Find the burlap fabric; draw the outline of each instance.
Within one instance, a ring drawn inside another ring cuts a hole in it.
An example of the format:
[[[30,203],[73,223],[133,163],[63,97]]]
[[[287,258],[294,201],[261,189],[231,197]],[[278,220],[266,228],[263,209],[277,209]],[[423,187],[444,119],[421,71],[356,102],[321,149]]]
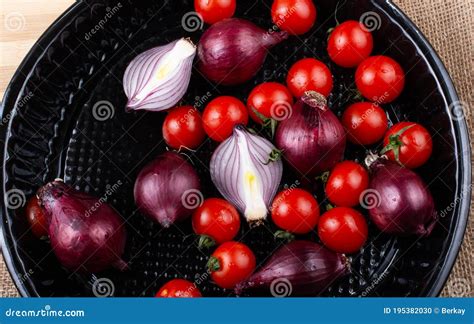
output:
[[[453,80],[463,105],[470,129],[473,138],[474,98],[472,90],[474,86],[474,73],[472,44],[474,44],[473,34],[474,24],[474,0],[469,0],[393,0],[417,25],[434,47],[445,64]],[[449,279],[441,295],[446,296],[473,296],[473,275],[474,217],[470,217],[468,228],[465,235],[461,250]],[[2,258],[0,258],[0,297],[10,297],[19,296]],[[474,207],[471,206],[471,214],[474,214]]]

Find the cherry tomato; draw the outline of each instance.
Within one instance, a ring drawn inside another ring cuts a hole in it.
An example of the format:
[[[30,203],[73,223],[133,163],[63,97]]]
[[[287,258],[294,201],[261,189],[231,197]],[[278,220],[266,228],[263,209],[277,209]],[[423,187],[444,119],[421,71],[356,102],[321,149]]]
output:
[[[392,126],[385,135],[384,142],[384,148],[382,152],[386,154],[389,159],[394,161],[398,161],[407,168],[417,168],[426,163],[432,153],[432,139],[430,134],[422,125],[412,122],[401,122]]]
[[[301,189],[295,188],[293,189],[286,189],[277,194],[272,204],[271,215],[273,222],[280,228],[295,234],[304,234],[309,232],[314,229],[318,222],[320,212],[318,203],[314,197],[308,192]]]
[[[232,17],[234,15],[236,8],[236,0],[194,0],[195,11],[202,17],[203,21],[209,24],[213,24],[223,19]]]
[[[212,280],[219,286],[226,289],[233,289],[236,285],[249,277],[255,269],[256,265],[256,260],[252,251],[244,244],[233,241],[225,242],[216,249],[209,260],[208,265],[211,275]]]
[[[328,200],[337,206],[352,207],[359,204],[360,197],[364,190],[368,189],[369,179],[368,172],[358,163],[351,161],[344,161],[339,163],[333,168],[327,181],[325,189]]]
[[[328,53],[332,61],[333,61],[338,65],[347,68],[355,67],[361,63],[365,59],[369,57],[373,48],[373,38],[370,32],[365,27],[363,24],[357,21],[351,20],[344,22],[334,28],[329,37],[328,42]]]
[[[300,35],[309,31],[313,26],[316,20],[317,14],[316,8],[312,0],[274,0],[271,10],[271,14],[274,24],[283,30],[293,35]]]
[[[316,91],[327,97],[330,93],[333,87],[333,79],[329,68],[322,62],[313,58],[306,58],[296,62],[289,70],[287,78],[287,85],[292,94],[296,97],[301,97],[306,91],[311,90]]]
[[[177,297],[183,297],[187,298],[192,297],[202,297],[201,293],[194,283],[187,280],[181,279],[174,279],[169,281],[161,287],[157,293],[156,293],[155,297],[166,297],[170,298]]]
[[[168,146],[179,150],[181,147],[185,147],[193,149],[197,148],[204,140],[206,135],[203,127],[201,115],[198,110],[191,106],[184,106],[171,109],[165,119],[162,127],[163,137]]]
[[[201,235],[203,239],[199,241],[201,246],[208,247],[215,245],[212,243],[220,244],[233,239],[238,233],[240,226],[240,217],[235,207],[225,200],[217,198],[210,198],[205,200],[201,206],[196,209],[192,217],[192,225],[196,234]],[[210,237],[212,241],[206,240],[206,237]]]
[[[263,123],[262,119],[253,111],[255,110],[260,114],[267,118],[272,118],[280,121],[289,117],[290,117],[293,102],[293,98],[289,90],[282,84],[275,82],[265,82],[255,87],[250,94],[247,101],[247,107],[251,118],[256,122]]]
[[[46,237],[48,236],[48,224],[46,216],[41,206],[38,199],[35,194],[28,202],[26,209],[26,216],[31,227],[31,229],[34,235],[39,238]]]
[[[241,101],[234,97],[228,96],[222,96],[214,99],[207,105],[203,113],[203,119],[204,129],[208,136],[214,140],[219,142],[224,140],[232,134],[234,126],[241,124],[246,125],[248,122],[248,114],[246,106]]]
[[[367,223],[362,214],[352,208],[342,207],[335,207],[323,214],[320,219],[318,227],[318,234],[323,244],[335,252],[344,253],[353,253],[359,251],[366,241],[368,234],[368,228]]]
[[[392,102],[400,95],[404,87],[405,81],[405,74],[401,66],[396,61],[389,57],[381,55],[370,57],[361,62],[356,71],[355,78],[357,88],[364,97],[379,104]]]
[[[347,132],[349,141],[355,144],[368,145],[374,144],[382,140],[388,127],[388,120],[385,111],[380,107],[375,104],[367,102],[360,102],[350,105],[344,112],[341,121]]]

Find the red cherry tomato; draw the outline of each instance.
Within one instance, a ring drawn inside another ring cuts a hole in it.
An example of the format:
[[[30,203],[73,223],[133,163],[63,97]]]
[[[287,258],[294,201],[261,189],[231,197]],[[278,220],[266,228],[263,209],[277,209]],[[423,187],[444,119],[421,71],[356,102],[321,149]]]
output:
[[[34,235],[39,238],[46,237],[48,236],[48,224],[46,216],[43,209],[42,209],[36,196],[33,196],[28,202],[26,209],[26,216],[31,227],[31,229]]]
[[[235,207],[225,200],[217,198],[210,198],[205,200],[201,206],[196,209],[192,217],[192,225],[196,234],[206,236],[210,237],[215,242],[211,242],[204,240],[200,240],[200,245],[204,245],[205,247],[209,247],[213,245],[212,243],[221,244],[234,238],[238,233],[240,226],[240,217]]]
[[[412,122],[401,122],[392,126],[385,135],[384,142],[384,148],[382,152],[386,154],[389,159],[394,161],[398,161],[407,168],[417,168],[426,163],[432,153],[432,139],[430,134],[422,125]]]
[[[368,189],[369,179],[368,172],[358,163],[351,161],[344,161],[339,163],[333,168],[327,181],[325,189],[328,200],[337,206],[352,207],[359,204],[360,197],[364,190]]]
[[[348,68],[355,67],[361,63],[365,59],[370,56],[373,48],[373,38],[370,32],[365,27],[363,24],[357,21],[351,20],[344,22],[334,28],[329,37],[328,42],[328,53],[332,61],[334,61],[337,65]]]
[[[255,269],[256,265],[256,260],[252,251],[244,244],[233,241],[223,243],[217,248],[211,256],[208,265],[211,275],[212,280],[219,286],[226,289],[233,289],[236,285],[249,277]]]
[[[320,212],[318,203],[314,197],[308,192],[301,189],[296,188],[294,189],[286,189],[277,194],[272,204],[271,211],[271,216],[274,223],[280,228],[292,233],[299,234],[304,234],[309,232],[314,229],[318,222]]]
[[[202,297],[201,293],[194,283],[183,279],[173,279],[168,282],[160,288],[160,290],[156,293],[155,297],[166,297],[170,298],[177,297]]]
[[[206,135],[203,128],[201,115],[198,110],[191,106],[183,106],[171,109],[165,119],[162,128],[163,136],[167,145],[175,149],[180,149],[181,147],[185,147],[193,149],[197,148],[204,140]]]
[[[301,97],[306,91],[311,90],[316,91],[327,97],[330,93],[333,87],[333,80],[332,75],[328,67],[322,62],[312,58],[306,58],[296,62],[289,70],[287,78],[287,85],[292,94],[296,97]]]
[[[231,135],[234,127],[239,124],[246,125],[248,122],[248,114],[246,106],[241,101],[234,97],[228,96],[222,96],[214,99],[207,105],[203,113],[203,119],[204,129],[208,136],[214,140],[219,142],[224,140]]]
[[[223,19],[232,17],[234,15],[236,8],[236,0],[194,0],[195,11],[202,17],[203,21],[209,24],[213,24]]]
[[[316,8],[312,0],[274,0],[271,11],[272,20],[277,27],[293,35],[300,35],[309,31],[313,26],[316,20],[317,14]]]
[[[349,141],[355,144],[366,145],[374,144],[382,140],[388,127],[388,120],[385,111],[380,107],[375,104],[367,102],[360,102],[350,105],[344,112],[341,121],[347,132]]]
[[[366,241],[368,234],[368,228],[367,223],[362,214],[352,208],[342,207],[335,207],[323,214],[320,219],[318,227],[318,234],[323,244],[333,251],[341,253],[353,253],[359,251]]]
[[[253,111],[255,110],[260,114],[267,118],[272,118],[280,121],[287,118],[291,115],[291,111],[293,102],[293,98],[289,90],[282,84],[275,82],[265,82],[255,87],[251,92],[247,101],[247,107],[251,118],[256,122],[263,123],[262,119]]]
[[[364,97],[379,104],[392,102],[400,95],[404,87],[405,81],[405,74],[401,66],[396,61],[389,57],[381,55],[370,57],[361,62],[356,71],[355,78],[357,88]]]

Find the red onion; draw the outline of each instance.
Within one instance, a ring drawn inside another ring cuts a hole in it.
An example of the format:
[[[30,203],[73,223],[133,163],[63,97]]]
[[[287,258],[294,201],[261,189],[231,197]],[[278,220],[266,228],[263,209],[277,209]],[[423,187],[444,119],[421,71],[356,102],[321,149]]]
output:
[[[220,84],[229,85],[234,85],[243,83],[251,79],[258,71],[262,66],[267,54],[267,50],[276,45],[288,37],[287,32],[268,32],[258,27],[247,20],[235,18],[229,18],[213,24],[202,36],[198,45],[199,69],[208,79]]]
[[[196,50],[195,45],[188,39],[183,38],[172,42],[166,45],[153,48],[137,56],[128,66],[125,72],[123,80],[124,91],[128,98],[127,106],[127,110],[142,110],[159,111],[167,109],[174,106],[184,95],[188,87],[191,76],[192,65]]]
[[[49,224],[48,232],[53,250],[60,262],[67,268],[74,271],[99,272],[111,266],[123,270],[127,268],[126,263],[119,258],[123,253],[126,239],[126,235],[123,220],[116,211],[105,202],[103,198],[99,199],[78,191],[58,179],[40,188],[38,195],[40,203],[46,214]]]
[[[422,179],[415,173],[411,170],[401,166],[393,161],[371,155],[365,160],[371,173],[371,179],[369,184],[369,188],[361,198],[361,205],[369,210],[369,214],[371,219],[380,230],[387,233],[405,235],[413,234],[423,236],[430,234],[438,218],[435,208],[432,196]]]
[[[284,297],[292,295],[298,296],[303,295],[317,295],[324,291],[333,282],[349,272],[349,265],[344,255],[333,252],[316,243],[301,240],[291,242],[277,250],[265,265],[248,279],[236,286],[235,291],[239,296],[243,291],[258,290],[270,290],[271,294],[276,297]]]
[[[155,221],[167,228],[176,221],[182,220],[190,216],[194,210],[202,204],[203,200],[202,194],[200,191],[200,183],[198,175],[192,166],[179,154],[172,152],[166,152],[144,167],[139,174],[135,182],[134,191],[135,202],[141,211]]]
[[[343,158],[346,140],[345,131],[338,119],[327,106],[327,102],[324,96],[314,91],[307,91],[293,107],[291,117],[283,121],[279,124],[276,132],[275,141],[278,148],[283,151],[283,155],[290,165],[303,175],[313,177],[332,168],[338,162]]]
[[[277,191],[281,180],[283,169],[281,160],[270,160],[272,154],[276,149],[266,138],[249,133],[243,126],[239,125],[234,128],[233,135],[219,145],[213,154],[210,164],[211,179],[221,194],[239,210],[246,218],[248,222],[258,225],[265,219],[271,202]]]

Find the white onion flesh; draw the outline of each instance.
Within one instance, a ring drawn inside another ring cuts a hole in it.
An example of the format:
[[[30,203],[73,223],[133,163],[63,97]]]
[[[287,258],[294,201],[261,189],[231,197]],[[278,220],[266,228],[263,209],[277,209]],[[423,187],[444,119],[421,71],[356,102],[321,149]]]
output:
[[[234,130],[233,135],[219,145],[212,156],[210,167],[211,179],[221,194],[229,201],[236,206],[239,211],[243,213],[248,222],[253,223],[259,223],[265,219],[270,205],[278,189],[282,177],[283,167],[282,162],[279,160],[267,163],[270,154],[275,148],[271,142],[264,138],[250,133],[241,126],[237,126]]]
[[[125,72],[123,80],[124,91],[128,99],[127,106],[127,110],[140,110],[161,111],[172,107],[178,103],[184,95],[188,87],[191,75],[193,60],[196,54],[196,47],[190,40],[182,38],[163,46],[153,48],[137,56],[128,66]]]

